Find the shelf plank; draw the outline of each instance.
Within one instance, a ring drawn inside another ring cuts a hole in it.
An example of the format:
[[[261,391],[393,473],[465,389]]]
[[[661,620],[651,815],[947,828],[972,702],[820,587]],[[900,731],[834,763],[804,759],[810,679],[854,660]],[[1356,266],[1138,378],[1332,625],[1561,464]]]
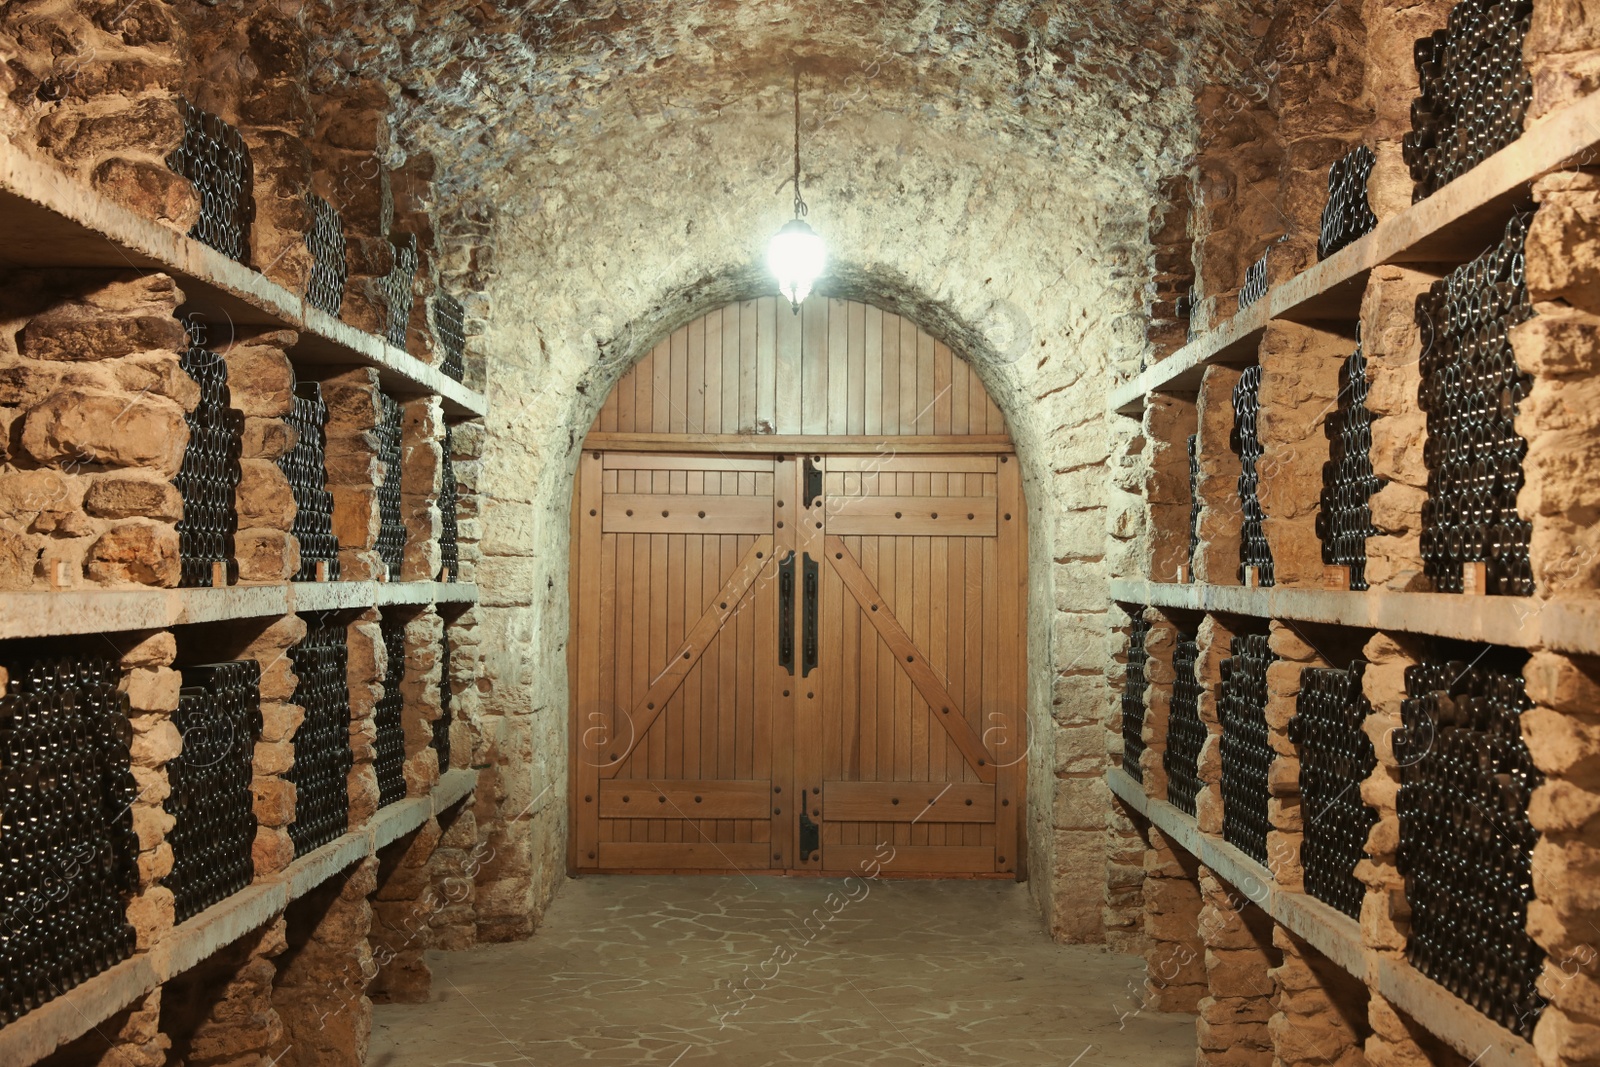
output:
[[[1165,608],[1426,635],[1529,649],[1545,649],[1576,654],[1600,654],[1600,601],[1526,598],[1452,594],[1264,588],[1151,582],[1118,578],[1110,583],[1114,601]]]
[[[59,591],[0,592],[0,639],[164,629],[174,626],[280,616],[292,613],[398,605],[471,604],[478,601],[478,587],[472,583],[411,582],[407,583],[329,582],[191,589],[80,589]]]
[[[86,1033],[154,990],[275,917],[293,901],[385,845],[423,826],[431,818],[469,796],[476,787],[477,771],[463,768],[444,773],[430,795],[403,800],[381,810],[370,823],[297,860],[283,873],[257,882],[172,929],[147,952],[137,954],[77,986],[0,1029],[0,1064],[31,1065]]]
[[[1362,946],[1359,923],[1311,896],[1278,888],[1267,869],[1218,836],[1202,833],[1193,819],[1167,802],[1145,795],[1142,785],[1119,768],[1106,771],[1107,782],[1114,794],[1272,917],[1353,976],[1372,987],[1461,1054],[1484,1067],[1534,1067],[1536,1059],[1532,1045],[1475,1010],[1401,959],[1367,952]]]
[[[1600,145],[1600,94],[1591,94],[1537,122],[1516,141],[1426,199],[1411,206],[1343,250],[1272,289],[1254,305],[1112,391],[1109,406],[1115,413],[1138,417],[1149,392],[1194,393],[1206,366],[1250,364],[1268,322],[1279,319],[1300,322],[1343,322],[1352,329],[1368,275],[1379,265],[1404,264],[1419,269],[1431,264],[1443,270],[1471,259],[1498,241],[1511,211],[1530,195],[1532,182]]]
[[[384,388],[402,396],[439,394],[449,418],[479,417],[487,413],[487,398],[383,339],[359,330],[307,304],[304,299],[252,269],[199,242],[113,202],[59,170],[0,138],[0,267],[36,269],[60,267],[158,270],[174,276],[186,297],[185,308],[209,322],[294,329],[302,336],[289,355],[297,365],[367,365],[378,369]]]

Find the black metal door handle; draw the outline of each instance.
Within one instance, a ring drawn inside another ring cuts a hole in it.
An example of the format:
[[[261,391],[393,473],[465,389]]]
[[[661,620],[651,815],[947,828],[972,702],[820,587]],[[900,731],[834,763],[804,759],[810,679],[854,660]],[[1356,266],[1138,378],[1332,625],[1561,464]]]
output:
[[[787,669],[790,675],[794,675],[794,625],[795,553],[791,550],[779,566],[779,610],[778,655],[779,665]]]
[[[806,553],[803,562],[803,580],[804,612],[802,642],[802,677],[806,677],[818,664],[818,610],[819,564]]]

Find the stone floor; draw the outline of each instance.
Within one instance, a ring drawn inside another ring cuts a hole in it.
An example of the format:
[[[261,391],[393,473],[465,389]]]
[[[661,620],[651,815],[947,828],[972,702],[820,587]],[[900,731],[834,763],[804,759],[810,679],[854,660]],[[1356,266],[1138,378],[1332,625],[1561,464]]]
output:
[[[589,877],[565,883],[536,936],[528,942],[429,955],[435,982],[431,1003],[377,1008],[369,1062],[372,1067],[535,1064],[692,1065],[838,1064],[863,1065],[1051,1065],[1055,1067],[1189,1067],[1195,1059],[1192,1016],[1130,1014],[1143,973],[1141,960],[1089,948],[1056,946],[1044,935],[1025,887],[1000,881],[829,881],[767,878]]]

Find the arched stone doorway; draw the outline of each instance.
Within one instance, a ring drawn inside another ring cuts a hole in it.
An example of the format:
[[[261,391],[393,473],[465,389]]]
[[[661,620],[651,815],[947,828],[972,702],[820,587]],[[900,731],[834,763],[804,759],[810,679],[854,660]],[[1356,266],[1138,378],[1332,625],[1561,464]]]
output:
[[[1026,523],[1018,464],[1000,412],[966,362],[910,320],[859,301],[812,299],[798,316],[772,297],[728,304],[672,332],[617,381],[585,441],[574,497],[570,867],[575,871],[864,873],[1022,877],[1025,871]]]

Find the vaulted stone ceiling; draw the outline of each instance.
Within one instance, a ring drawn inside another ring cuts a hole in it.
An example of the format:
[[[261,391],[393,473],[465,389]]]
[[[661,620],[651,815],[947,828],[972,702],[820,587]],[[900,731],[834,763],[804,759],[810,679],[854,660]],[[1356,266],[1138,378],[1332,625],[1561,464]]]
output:
[[[1231,81],[1247,66],[1248,38],[1261,34],[1270,0],[1089,0],[1074,2],[943,0],[448,0],[416,4],[363,0],[352,4],[325,1],[313,16],[326,30],[315,46],[317,76],[329,82],[350,75],[378,77],[400,101],[396,121],[400,149],[435,152],[447,194],[493,196],[518,159],[552,152],[564,154],[620,125],[785,110],[793,56],[805,74],[807,119],[890,112],[963,136],[990,139],[1003,151],[1036,154],[1093,175],[1143,185],[1176,168],[1192,149],[1194,91],[1199,84]]]

